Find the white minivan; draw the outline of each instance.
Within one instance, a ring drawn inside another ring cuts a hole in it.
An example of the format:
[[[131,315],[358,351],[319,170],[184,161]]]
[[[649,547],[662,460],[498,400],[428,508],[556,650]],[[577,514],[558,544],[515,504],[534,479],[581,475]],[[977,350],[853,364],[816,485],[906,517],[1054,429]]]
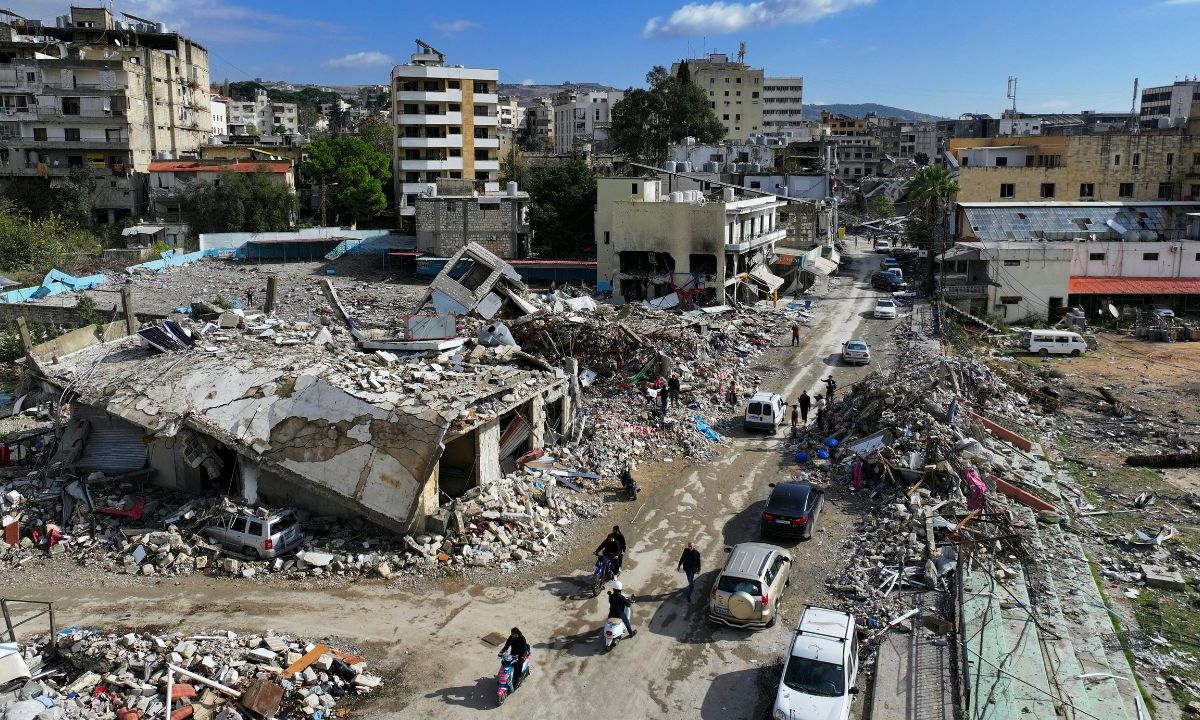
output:
[[[747,429],[760,429],[775,432],[784,419],[784,414],[787,403],[777,394],[765,392],[757,392],[751,397],[746,406],[743,426]]]
[[[1087,351],[1087,343],[1079,333],[1054,330],[1033,330],[1023,332],[1020,337],[1020,346],[1032,353],[1036,353],[1044,357],[1051,354],[1069,355],[1076,357]]]

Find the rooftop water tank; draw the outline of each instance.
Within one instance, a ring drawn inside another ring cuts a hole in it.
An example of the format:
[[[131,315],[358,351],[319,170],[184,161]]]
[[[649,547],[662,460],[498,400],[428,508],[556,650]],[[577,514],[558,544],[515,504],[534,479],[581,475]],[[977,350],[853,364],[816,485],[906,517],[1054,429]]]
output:
[[[750,163],[750,172],[756,173],[760,173],[762,171],[762,167],[761,163]]]
[[[692,172],[692,163],[689,161],[685,161],[678,164],[678,170],[681,172],[688,173]]]
[[[684,201],[684,193],[681,191],[673,191],[668,196],[668,201],[674,203],[680,203]]]
[[[677,163],[674,161],[666,161],[664,165],[664,170],[669,173],[673,173],[677,171]]]
[[[506,185],[507,195],[511,197],[516,197],[518,193],[518,183],[514,181],[509,181]]]
[[[735,199],[735,192],[734,188],[729,187],[725,187],[722,192],[723,200],[726,202],[733,202]]]

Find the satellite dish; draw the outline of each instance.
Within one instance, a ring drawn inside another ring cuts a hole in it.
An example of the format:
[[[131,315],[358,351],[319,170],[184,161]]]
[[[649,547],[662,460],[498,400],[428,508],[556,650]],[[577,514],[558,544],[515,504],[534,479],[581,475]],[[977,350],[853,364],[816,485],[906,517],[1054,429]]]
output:
[[[1117,310],[1114,305],[1110,303],[1107,306],[1108,311],[1115,319],[1119,318],[1119,314]]]

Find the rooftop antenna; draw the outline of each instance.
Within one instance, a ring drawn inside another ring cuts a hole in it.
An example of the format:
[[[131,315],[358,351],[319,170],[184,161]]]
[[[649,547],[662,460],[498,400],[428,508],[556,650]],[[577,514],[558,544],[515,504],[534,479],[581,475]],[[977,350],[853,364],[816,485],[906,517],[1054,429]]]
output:
[[[737,59],[739,64],[744,64],[744,60],[747,46],[745,41],[741,41],[739,44],[739,49],[737,55]]]
[[[1013,119],[1016,119],[1016,99],[1017,81],[1019,79],[1015,76],[1008,76],[1007,81],[1007,92],[1006,97],[1012,100],[1011,112]]]
[[[1136,109],[1138,98],[1138,93],[1139,79],[1135,78],[1133,86],[1133,95],[1131,100],[1130,119],[1130,129],[1135,135],[1138,131],[1139,125]]]

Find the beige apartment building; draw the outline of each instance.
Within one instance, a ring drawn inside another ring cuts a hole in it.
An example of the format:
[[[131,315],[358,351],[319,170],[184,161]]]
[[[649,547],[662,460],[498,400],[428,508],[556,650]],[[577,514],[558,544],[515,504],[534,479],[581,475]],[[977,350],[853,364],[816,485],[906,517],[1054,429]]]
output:
[[[9,14],[0,26],[0,53],[7,59],[0,67],[0,181],[11,182],[26,178],[64,178],[75,169],[86,169],[95,180],[94,219],[102,223],[138,215],[144,206],[146,175],[149,163],[158,156],[176,157],[183,152],[194,152],[208,141],[211,129],[208,55],[205,48],[157,23],[122,14],[120,21],[104,8],[72,7],[51,26]]]
[[[743,62],[731,61],[726,54],[711,53],[702,58],[687,60],[692,82],[703,90],[708,97],[711,107],[726,129],[725,139],[737,139],[744,140],[764,132],[763,97],[765,86],[763,68],[752,68]],[[678,74],[680,63],[674,63],[670,71],[673,76]]]
[[[1200,199],[1200,138],[1175,131],[1066,136],[1001,137],[985,139],[956,138],[949,141],[949,151],[959,165],[958,182],[962,189],[957,198],[958,202],[1013,201],[1108,201],[1191,200]]]
[[[439,178],[475,180],[481,183],[499,182],[499,99],[497,93],[499,70],[448,65],[444,54],[418,40],[418,51],[412,55],[410,63],[393,67],[391,79],[394,103],[392,116],[394,134],[393,165],[401,225],[412,225],[418,196],[435,194]]]

